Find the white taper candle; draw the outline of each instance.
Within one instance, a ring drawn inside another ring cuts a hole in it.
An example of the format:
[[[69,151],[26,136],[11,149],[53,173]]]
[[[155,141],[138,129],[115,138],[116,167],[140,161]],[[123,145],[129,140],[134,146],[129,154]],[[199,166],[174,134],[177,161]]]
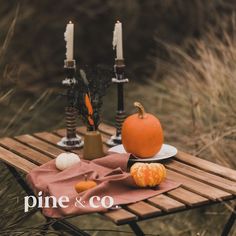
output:
[[[74,38],[74,25],[71,21],[67,24],[66,29],[66,30],[64,34],[65,39],[66,43],[66,60],[70,61],[73,60],[73,54]]]
[[[115,22],[115,26],[113,34],[113,46],[114,50],[116,47],[116,59],[121,60],[123,59],[123,51],[122,34],[122,23],[118,21],[117,22],[116,24]]]

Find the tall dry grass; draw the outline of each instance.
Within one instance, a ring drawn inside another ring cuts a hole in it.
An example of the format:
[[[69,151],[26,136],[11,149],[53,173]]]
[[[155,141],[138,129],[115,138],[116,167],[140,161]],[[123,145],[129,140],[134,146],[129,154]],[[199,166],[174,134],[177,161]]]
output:
[[[236,152],[236,111],[235,107],[236,101],[236,41],[226,33],[222,31],[223,37],[222,39],[210,34],[204,40],[196,41],[192,44],[195,53],[194,58],[174,47],[169,47],[169,51],[176,57],[177,65],[173,67],[169,66],[166,79],[163,83],[163,92],[165,93],[161,99],[163,104],[162,109],[167,112],[162,119],[169,121],[167,124],[168,135],[182,144],[187,144],[194,154],[209,157],[224,164],[232,167],[236,167],[236,162],[234,156]]]
[[[146,1],[134,0],[122,1],[112,0],[108,1],[100,0],[91,0],[87,1],[79,0],[55,1],[57,0],[45,1],[35,1],[27,0],[21,1],[7,0],[9,1],[0,0],[0,43],[8,29],[14,10],[15,3],[19,2],[21,7],[13,40],[5,55],[5,59],[13,65],[20,69],[21,81],[18,85],[20,89],[24,89],[32,93],[37,94],[46,87],[56,87],[58,83],[63,77],[63,62],[65,55],[65,44],[63,38],[66,23],[70,20],[74,21],[75,25],[75,56],[79,65],[89,64],[88,65],[104,64],[112,66],[114,55],[111,44],[112,40],[112,32],[114,27],[114,23],[118,18],[123,22],[124,36],[124,53],[128,71],[134,80],[142,78],[155,67],[155,62],[147,59],[149,55],[154,52],[155,42],[153,36],[156,32],[160,38],[166,42],[182,45],[190,38],[195,37],[200,37],[205,34],[206,25],[210,24],[217,28],[224,18],[230,16],[235,8],[235,0],[222,1],[216,0],[207,1],[203,0],[168,0],[162,1],[150,0]],[[94,35],[99,35],[99,42],[95,39]]]

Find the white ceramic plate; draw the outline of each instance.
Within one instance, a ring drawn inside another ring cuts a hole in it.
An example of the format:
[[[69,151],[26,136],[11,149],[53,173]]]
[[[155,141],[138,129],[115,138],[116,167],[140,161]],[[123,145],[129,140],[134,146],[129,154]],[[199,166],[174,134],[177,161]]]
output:
[[[153,161],[162,160],[170,158],[176,155],[177,153],[177,149],[173,146],[167,144],[163,144],[160,150],[156,155],[151,158],[144,158],[146,159],[136,158],[132,160],[137,161],[144,161],[142,162]],[[123,145],[118,145],[113,147],[108,150],[109,152],[122,153],[126,153],[125,149],[124,149]]]

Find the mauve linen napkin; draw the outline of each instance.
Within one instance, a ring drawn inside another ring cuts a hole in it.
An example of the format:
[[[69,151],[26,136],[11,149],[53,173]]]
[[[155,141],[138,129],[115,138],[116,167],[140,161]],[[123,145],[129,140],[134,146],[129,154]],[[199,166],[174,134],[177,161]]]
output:
[[[69,200],[68,206],[64,208],[57,206],[59,207],[42,208],[43,215],[54,218],[59,218],[67,216],[96,212],[103,212],[107,210],[99,203],[101,203],[99,199],[94,198],[96,207],[91,206],[89,201],[93,196],[97,196],[101,198],[105,196],[109,196],[113,198],[114,202],[113,206],[124,204],[132,203],[149,198],[156,195],[163,193],[178,187],[180,184],[171,180],[167,179],[157,187],[155,189],[145,188],[138,188],[135,184],[131,176],[127,171],[127,165],[129,158],[129,154],[111,154],[104,157],[90,161],[81,159],[81,161],[68,169],[61,171],[58,170],[55,165],[55,160],[50,161],[40,166],[33,169],[27,176],[27,180],[36,195],[41,191],[43,192],[43,197],[48,196],[54,196],[57,200],[62,196],[67,196]],[[79,194],[76,192],[74,187],[77,182],[84,180],[85,175],[87,175],[88,180],[94,180],[97,184],[97,186]]]

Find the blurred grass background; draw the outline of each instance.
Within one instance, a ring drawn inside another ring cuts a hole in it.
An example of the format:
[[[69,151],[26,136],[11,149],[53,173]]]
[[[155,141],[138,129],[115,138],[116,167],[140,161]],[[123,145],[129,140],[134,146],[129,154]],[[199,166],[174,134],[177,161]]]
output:
[[[123,23],[124,49],[127,72],[130,82],[126,87],[126,109],[128,113],[134,112],[132,104],[136,99],[144,103],[146,110],[157,115],[163,124],[166,142],[176,145],[177,147],[218,163],[235,168],[236,113],[234,104],[236,104],[236,81],[235,0],[213,0],[209,1],[197,0],[167,0],[163,1],[149,0],[145,1],[135,0],[117,1],[113,0],[107,1],[97,0],[81,1],[69,0],[65,2],[52,1],[6,1],[0,0],[0,112],[1,117],[0,128],[0,136],[15,135],[64,127],[63,113],[65,100],[60,94],[63,90],[61,83],[64,75],[63,66],[65,55],[64,33],[66,23],[71,19],[75,24],[75,56],[78,66],[92,68],[99,64],[112,69],[114,61],[114,53],[111,46],[114,23],[118,18]],[[225,205],[196,210],[141,223],[145,232],[156,235],[219,235],[230,211],[230,205]],[[39,227],[46,222],[40,214],[23,215],[23,193],[1,163],[0,188],[1,205],[0,235],[40,235]],[[91,229],[92,235],[130,235],[126,232],[109,232],[96,229],[101,229],[131,231],[127,226],[118,228],[95,215],[79,217],[73,220],[82,228]],[[112,85],[104,99],[103,120],[113,124],[116,107],[114,99],[116,90]],[[51,231],[50,235],[63,234]],[[231,235],[236,235],[235,228]]]

